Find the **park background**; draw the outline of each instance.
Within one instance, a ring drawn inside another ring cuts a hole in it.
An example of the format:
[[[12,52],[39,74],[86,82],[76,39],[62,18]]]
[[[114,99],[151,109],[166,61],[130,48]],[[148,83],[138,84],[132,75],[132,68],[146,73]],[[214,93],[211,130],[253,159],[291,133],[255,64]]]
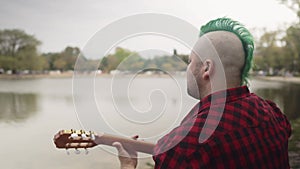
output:
[[[300,168],[300,117],[299,112],[300,108],[298,99],[300,95],[300,2],[296,0],[234,1],[236,0],[223,1],[157,1],[95,1],[65,0],[61,1],[31,0],[24,1],[18,0],[1,0],[0,6],[0,130],[3,140],[0,163],[6,168],[84,168],[114,168],[118,166],[117,158],[112,154],[100,149],[93,150],[88,156],[67,156],[62,152],[55,149],[51,139],[58,129],[81,127],[76,118],[72,97],[72,79],[75,61],[88,40],[99,30],[108,24],[125,16],[140,13],[164,13],[180,18],[198,27],[213,19],[226,16],[239,21],[249,28],[255,39],[254,67],[251,73],[251,90],[268,99],[274,100],[287,115],[293,126],[293,134],[290,141],[289,148],[290,161],[292,168]],[[115,74],[122,74],[127,75],[138,70],[143,67],[156,67],[180,75],[179,83],[185,83],[184,73],[189,52],[187,48],[153,37],[149,37],[151,43],[144,44],[139,42],[145,39],[137,39],[114,48],[105,56],[99,56],[99,59],[86,60],[91,64],[100,63],[97,73],[97,83],[104,86],[109,85],[106,81]],[[150,70],[142,76],[139,82],[142,84],[138,90],[142,90],[148,84],[155,81],[168,88],[165,73]],[[143,56],[140,52],[156,46],[160,46],[163,53],[155,52],[148,56]],[[140,162],[139,168],[151,168],[152,160],[147,158]],[[132,56],[122,67],[118,67],[128,56]],[[110,95],[103,89],[103,95]],[[193,102],[185,103],[191,107]],[[182,59],[182,63],[173,58]]]

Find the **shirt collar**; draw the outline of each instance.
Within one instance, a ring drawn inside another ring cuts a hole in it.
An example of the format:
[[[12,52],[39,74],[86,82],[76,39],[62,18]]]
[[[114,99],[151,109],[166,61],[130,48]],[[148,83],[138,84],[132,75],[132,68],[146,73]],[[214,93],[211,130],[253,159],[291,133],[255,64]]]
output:
[[[247,86],[240,86],[240,87],[225,89],[227,90],[218,91],[207,96],[202,99],[199,104],[199,112],[206,108],[207,108],[211,105],[228,103],[250,95],[250,92]]]

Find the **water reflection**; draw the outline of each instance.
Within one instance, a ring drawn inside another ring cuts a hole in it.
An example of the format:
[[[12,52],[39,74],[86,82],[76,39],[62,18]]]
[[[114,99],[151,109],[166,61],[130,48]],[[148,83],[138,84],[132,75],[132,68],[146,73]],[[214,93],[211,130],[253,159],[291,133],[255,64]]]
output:
[[[68,156],[62,151],[55,149],[51,140],[55,132],[60,129],[67,128],[80,128],[77,122],[72,99],[72,79],[46,79],[24,80],[0,80],[0,133],[8,138],[2,140],[0,148],[1,164],[1,168],[8,168],[12,169],[27,168],[33,169],[40,168],[47,169],[53,168],[53,164],[62,168],[93,168],[93,166],[102,166],[102,168],[116,168],[120,165],[115,161],[118,158],[101,149],[95,149],[87,156]],[[293,135],[289,145],[289,149],[290,161],[292,168],[300,168],[300,105],[298,99],[300,96],[300,85],[281,83],[270,81],[252,80],[251,90],[264,98],[272,100],[276,102],[287,116],[291,122],[293,129]],[[110,102],[109,98],[111,97],[109,88],[111,83],[105,78],[97,79],[96,84],[102,88],[98,91],[99,99],[107,100],[101,104],[101,110],[109,113],[111,110],[109,106]],[[154,78],[141,78],[138,82],[142,84],[136,87],[135,93],[144,96],[140,91],[144,90],[147,85],[155,82],[164,86],[170,86],[164,78]],[[161,124],[142,132],[142,128],[137,128],[132,131],[135,134],[143,134],[142,137],[146,137],[144,133],[159,132],[165,127]],[[187,100],[183,99],[183,105],[188,109],[193,106]],[[171,105],[180,103],[180,100],[168,100],[172,103]],[[140,161],[141,168],[144,166],[145,162],[152,161],[146,158],[144,163]],[[178,83],[186,84],[185,78],[181,78]],[[20,125],[14,125],[14,122],[21,122]],[[33,164],[31,159],[37,159]],[[107,116],[111,119],[115,116]],[[34,139],[38,135],[40,139]],[[32,145],[36,147],[32,150]],[[21,137],[23,142],[19,141]],[[82,102],[87,101],[83,99]]]
[[[281,87],[279,88],[260,88],[255,91],[255,93],[265,98],[273,101],[276,102],[290,121],[292,126],[292,135],[291,139],[289,143],[289,153],[291,166],[294,168],[299,168],[300,166],[300,112],[299,114],[300,106],[299,102],[300,94],[300,84],[283,83]]]
[[[0,92],[0,121],[8,122],[12,121],[19,122],[24,120],[36,114],[37,110],[37,99],[38,99],[36,94],[28,93],[24,94],[20,93],[6,93]]]

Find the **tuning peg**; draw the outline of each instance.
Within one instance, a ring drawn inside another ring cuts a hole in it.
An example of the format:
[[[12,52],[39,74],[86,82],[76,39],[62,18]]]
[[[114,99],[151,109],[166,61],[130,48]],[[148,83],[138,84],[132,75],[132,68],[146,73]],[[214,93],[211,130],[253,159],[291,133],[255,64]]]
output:
[[[89,153],[88,149],[85,148],[85,154],[87,155]]]
[[[87,137],[87,135],[83,133],[84,134],[81,134],[82,139],[88,138]]]
[[[70,155],[70,153],[68,149],[66,149],[67,156],[68,155]]]
[[[80,149],[79,151],[76,147],[75,152],[75,154],[80,154]]]
[[[78,134],[74,133],[72,133],[71,136],[72,139],[74,139],[78,138]]]
[[[91,136],[91,140],[95,140],[95,136],[92,132]]]

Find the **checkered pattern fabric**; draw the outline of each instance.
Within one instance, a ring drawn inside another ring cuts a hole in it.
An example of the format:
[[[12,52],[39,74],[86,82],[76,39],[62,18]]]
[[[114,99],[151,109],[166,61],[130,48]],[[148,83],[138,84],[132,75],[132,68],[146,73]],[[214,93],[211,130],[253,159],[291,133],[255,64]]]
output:
[[[174,129],[168,134],[159,140],[154,150],[155,154],[153,157],[156,169],[170,169],[174,168],[197,169],[285,169],[289,168],[288,149],[288,139],[291,134],[291,127],[286,117],[274,103],[263,99],[254,94],[250,93],[246,86],[234,88],[214,93],[201,100],[190,112],[184,119],[178,127]],[[200,134],[211,136],[205,140],[201,140]]]

